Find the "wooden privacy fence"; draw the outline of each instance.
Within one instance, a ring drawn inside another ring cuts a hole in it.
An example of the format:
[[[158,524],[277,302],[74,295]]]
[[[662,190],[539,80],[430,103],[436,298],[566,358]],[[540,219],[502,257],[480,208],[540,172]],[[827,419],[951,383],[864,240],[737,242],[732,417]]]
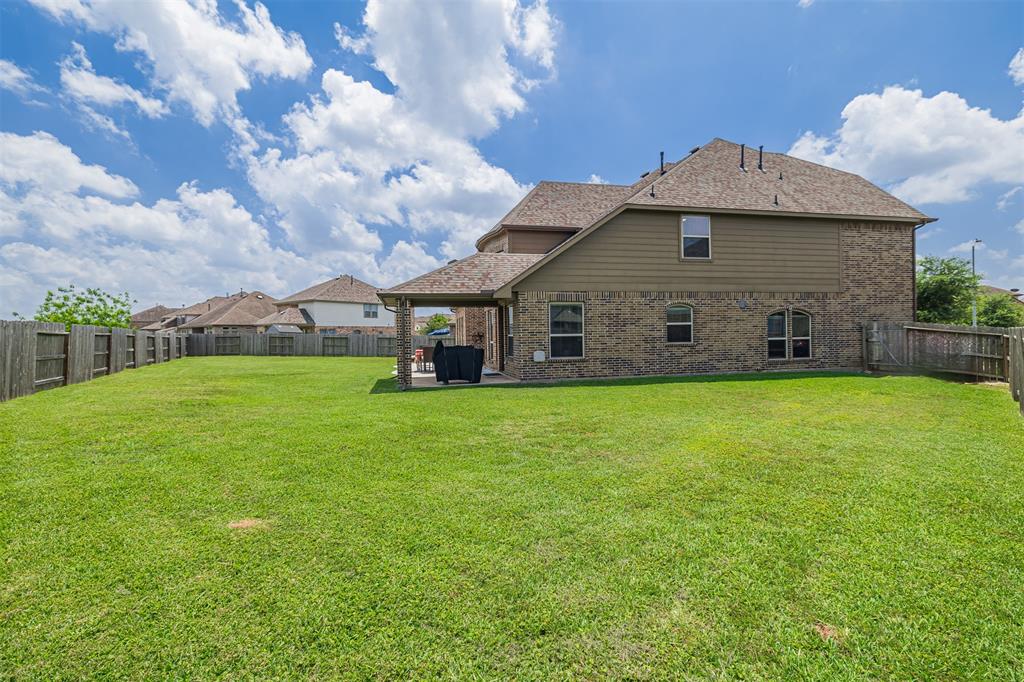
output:
[[[372,356],[395,357],[398,341],[394,335],[362,334],[334,335],[307,334],[190,334],[185,337],[189,356],[236,355],[279,356]],[[440,340],[445,344],[453,344],[452,336],[431,336],[415,335],[413,339],[413,347],[432,346]]]
[[[1008,328],[1008,344],[1009,380],[1011,395],[1018,402],[1022,416],[1024,414],[1024,327]]]
[[[940,372],[971,376],[981,379],[1008,381],[1012,397],[1020,404],[1021,413],[1024,414],[1024,328],[974,327],[917,323],[872,322],[864,326],[863,346],[865,369],[892,372]]]
[[[82,382],[124,370],[167,361],[184,356],[187,351],[181,337],[173,332],[151,332],[73,324],[67,331],[64,324],[29,321],[0,321],[0,402],[27,395],[37,391]]]

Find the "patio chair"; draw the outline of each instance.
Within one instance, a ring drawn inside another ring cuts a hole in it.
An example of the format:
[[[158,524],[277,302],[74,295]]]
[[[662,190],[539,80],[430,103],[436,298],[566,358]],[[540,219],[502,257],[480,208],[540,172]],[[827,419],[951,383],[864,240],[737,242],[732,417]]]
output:
[[[418,349],[417,356],[417,370],[421,372],[428,372],[434,370],[434,364],[433,360],[434,352],[434,348],[427,346]]]

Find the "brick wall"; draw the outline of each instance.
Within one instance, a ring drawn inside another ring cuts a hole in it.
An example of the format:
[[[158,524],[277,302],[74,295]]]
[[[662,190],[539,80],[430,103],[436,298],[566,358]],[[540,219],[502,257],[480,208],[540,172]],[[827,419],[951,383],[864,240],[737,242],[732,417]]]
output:
[[[516,294],[514,356],[505,371],[522,379],[534,379],[700,373],[801,368],[855,368],[861,366],[861,323],[872,320],[904,321],[914,319],[913,230],[911,226],[853,222],[841,224],[842,291],[838,292],[520,292]],[[585,359],[532,361],[533,351],[542,350],[548,355],[548,303],[554,301],[579,301],[585,304]],[[768,314],[784,308],[803,310],[812,315],[812,358],[803,360],[771,360],[767,359],[766,320]],[[673,302],[693,306],[693,343],[685,345],[668,344],[666,340],[666,307]]]
[[[471,345],[483,349],[485,348],[486,321],[486,307],[460,307],[454,309],[455,341],[457,345]]]

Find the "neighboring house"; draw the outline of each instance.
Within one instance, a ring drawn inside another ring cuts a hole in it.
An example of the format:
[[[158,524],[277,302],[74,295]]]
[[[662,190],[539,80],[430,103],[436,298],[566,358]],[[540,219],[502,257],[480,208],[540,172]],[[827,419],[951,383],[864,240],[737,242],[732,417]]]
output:
[[[871,320],[908,321],[915,317],[914,229],[934,220],[856,175],[776,153],[763,153],[717,138],[680,161],[646,174],[631,186],[541,182],[476,244],[479,252],[380,293],[381,300],[397,309],[399,381],[410,386],[412,307],[456,306],[456,336],[484,348],[488,366],[520,379],[677,374],[807,368],[858,368],[862,366],[862,324]]]
[[[341,275],[279,300],[276,304],[283,315],[287,316],[291,321],[286,323],[298,326],[304,331],[323,333],[394,333],[394,314],[383,306],[377,296],[379,289],[351,275]],[[263,321],[266,326],[281,322],[272,317]],[[298,315],[307,320],[306,324],[300,324]],[[296,311],[289,313],[288,308]]]
[[[131,315],[130,327],[134,329],[142,329],[154,324],[158,324],[165,316],[173,314],[175,310],[159,304]]]
[[[417,334],[421,334],[425,333],[424,330],[427,324],[434,315],[429,315],[417,316],[414,320],[414,328]],[[444,316],[448,320],[449,330],[456,316],[454,314],[446,313],[437,313]]]
[[[296,306],[278,307],[275,312],[258,321],[258,331],[269,333],[310,333],[314,331],[316,325],[308,312]]]
[[[260,321],[276,312],[275,299],[259,291],[242,293],[229,297],[218,305],[213,305],[211,309],[177,326],[180,331],[188,333],[256,333],[260,328]]]
[[[1014,299],[1019,304],[1024,305],[1024,292],[1022,292],[1016,288],[1009,290],[987,285],[982,285],[981,288],[983,293],[987,295],[1007,295]]]
[[[243,290],[237,294],[226,296],[214,296],[202,302],[185,307],[169,309],[156,321],[141,328],[146,331],[178,331],[179,327],[189,321],[229,301],[237,300],[246,294]]]

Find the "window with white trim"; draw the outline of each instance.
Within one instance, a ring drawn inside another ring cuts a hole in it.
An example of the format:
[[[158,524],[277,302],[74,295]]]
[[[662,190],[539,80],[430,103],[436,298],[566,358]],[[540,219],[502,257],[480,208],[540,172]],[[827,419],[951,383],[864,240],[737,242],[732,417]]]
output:
[[[514,323],[514,310],[512,305],[505,306],[506,316],[506,332],[507,336],[505,352],[508,357],[513,356],[514,332],[513,321]]]
[[[799,310],[789,311],[780,311],[770,314],[767,319],[767,350],[769,359],[808,359],[812,357],[812,322],[810,314]]]
[[[704,215],[681,215],[680,220],[680,243],[681,251],[679,256],[683,259],[702,259],[706,260],[711,258],[711,248],[710,244],[711,236],[710,216]]]
[[[769,315],[767,319],[767,333],[768,355],[768,359],[787,359],[787,317],[785,311],[780,311]]]
[[[672,304],[667,309],[667,342],[672,343],[691,343],[693,340],[693,312],[692,307],[682,304]]]
[[[379,313],[377,304],[363,304],[363,318],[378,318]]]
[[[582,358],[584,354],[584,308],[582,303],[551,303],[549,307],[549,345],[551,358]]]
[[[811,357],[811,316],[801,311],[793,311],[791,314],[791,325],[790,352],[791,358],[798,359],[805,359]]]

